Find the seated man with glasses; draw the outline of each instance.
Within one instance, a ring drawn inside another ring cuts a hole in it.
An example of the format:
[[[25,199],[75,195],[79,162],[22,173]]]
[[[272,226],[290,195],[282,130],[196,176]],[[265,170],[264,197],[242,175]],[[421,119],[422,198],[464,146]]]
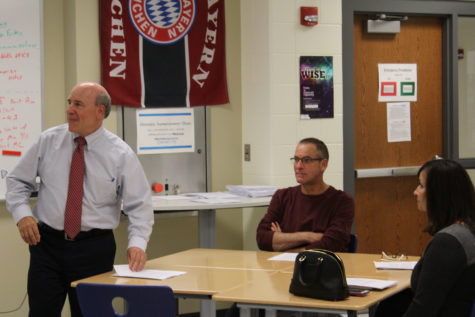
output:
[[[261,250],[270,251],[276,251],[299,252],[305,249],[318,248],[334,251],[347,251],[351,229],[354,218],[354,201],[349,195],[325,183],[323,179],[323,175],[328,165],[329,156],[327,147],[323,142],[315,138],[305,138],[297,145],[294,157],[290,158],[293,162],[295,175],[298,186],[281,189],[274,194],[266,214],[260,222],[257,229],[257,244]]]

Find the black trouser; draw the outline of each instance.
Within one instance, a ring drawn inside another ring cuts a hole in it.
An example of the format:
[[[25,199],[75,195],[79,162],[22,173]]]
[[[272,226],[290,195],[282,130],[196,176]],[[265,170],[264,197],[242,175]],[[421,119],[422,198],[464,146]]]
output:
[[[35,246],[30,246],[30,264],[28,276],[29,317],[60,317],[66,297],[68,293],[72,317],[82,316],[78,303],[75,289],[70,286],[71,282],[80,279],[112,270],[116,248],[115,240],[112,230],[96,231],[92,234],[80,234],[77,241],[69,241],[64,239],[64,234],[43,224],[39,225],[41,237],[40,243]]]

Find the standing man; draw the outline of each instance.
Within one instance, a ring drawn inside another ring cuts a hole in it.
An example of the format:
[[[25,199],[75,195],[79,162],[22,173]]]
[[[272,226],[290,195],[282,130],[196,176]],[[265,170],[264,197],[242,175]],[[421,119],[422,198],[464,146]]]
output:
[[[154,220],[149,187],[143,170],[136,155],[124,141],[101,126],[110,111],[110,97],[105,88],[95,83],[86,82],[76,85],[70,93],[66,112],[68,123],[44,131],[8,176],[6,202],[23,239],[29,246],[31,260],[28,275],[29,317],[60,316],[66,297],[68,293],[72,316],[82,316],[74,289],[69,286],[72,281],[112,270],[114,261],[116,245],[112,230],[118,226],[122,207],[129,220],[129,240],[127,252],[129,267],[134,271],[142,270],[146,262],[146,248]],[[41,180],[37,203],[32,213],[29,203],[30,194],[35,190],[37,175]]]
[[[274,195],[268,208],[267,212],[259,224],[257,230],[257,244],[261,250],[299,252],[306,249],[319,248],[335,251],[346,251],[349,243],[351,229],[354,218],[354,200],[344,192],[336,189],[324,182],[323,175],[328,165],[329,156],[327,147],[323,142],[315,138],[307,138],[300,141],[296,148],[295,155],[290,159],[293,161],[296,180],[300,185],[278,190]]]

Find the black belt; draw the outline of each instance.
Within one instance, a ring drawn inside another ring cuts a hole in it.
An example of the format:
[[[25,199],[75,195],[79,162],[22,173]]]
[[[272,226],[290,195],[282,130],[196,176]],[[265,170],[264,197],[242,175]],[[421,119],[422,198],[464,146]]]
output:
[[[112,229],[92,229],[88,231],[80,231],[74,239],[69,238],[66,233],[62,230],[57,230],[45,224],[40,222],[39,224],[38,222],[38,227],[44,232],[57,238],[63,239],[69,241],[77,241],[104,235],[110,233],[112,233]]]

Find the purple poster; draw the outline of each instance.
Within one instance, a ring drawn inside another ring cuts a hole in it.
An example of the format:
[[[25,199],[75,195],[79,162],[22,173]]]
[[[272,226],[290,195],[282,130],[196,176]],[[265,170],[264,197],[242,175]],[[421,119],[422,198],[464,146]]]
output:
[[[300,115],[301,119],[323,118],[333,118],[334,114],[333,79],[333,67],[332,56],[300,56]]]

